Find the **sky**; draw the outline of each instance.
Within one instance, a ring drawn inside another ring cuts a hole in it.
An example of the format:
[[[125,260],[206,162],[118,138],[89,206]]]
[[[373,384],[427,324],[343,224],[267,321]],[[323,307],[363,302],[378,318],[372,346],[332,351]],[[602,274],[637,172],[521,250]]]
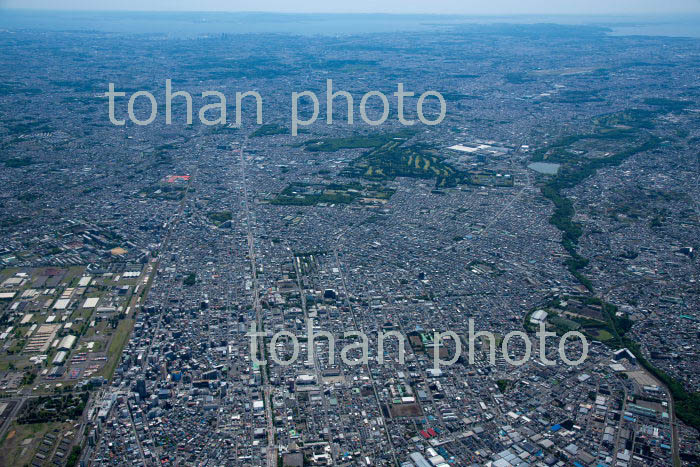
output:
[[[419,13],[485,15],[519,15],[523,14],[544,15],[636,15],[647,14],[664,15],[682,13],[700,13],[700,0],[476,0],[341,0],[184,0],[0,0],[0,7],[11,8],[62,10],[111,10],[134,11],[245,11],[300,13],[380,13],[406,14]]]

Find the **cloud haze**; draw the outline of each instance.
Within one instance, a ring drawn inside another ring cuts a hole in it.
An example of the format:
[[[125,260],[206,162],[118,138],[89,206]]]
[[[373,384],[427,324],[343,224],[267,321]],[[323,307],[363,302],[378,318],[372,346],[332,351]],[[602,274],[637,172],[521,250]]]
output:
[[[606,0],[569,1],[535,0],[526,1],[506,0],[475,1],[471,0],[437,0],[430,2],[423,0],[360,0],[338,2],[318,0],[307,0],[300,2],[290,2],[286,0],[243,0],[237,1],[215,0],[123,0],[117,2],[110,0],[66,0],[59,2],[52,0],[0,0],[0,7],[63,10],[122,10],[145,11],[252,11],[285,12],[352,13],[371,13],[375,12],[396,13],[439,13],[477,15],[553,14],[592,15],[623,14],[632,15],[645,14],[700,13],[700,1],[694,0]]]

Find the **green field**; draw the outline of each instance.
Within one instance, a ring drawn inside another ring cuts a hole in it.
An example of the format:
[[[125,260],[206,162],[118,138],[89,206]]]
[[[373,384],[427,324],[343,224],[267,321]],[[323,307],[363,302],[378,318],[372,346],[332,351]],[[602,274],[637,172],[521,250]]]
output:
[[[613,339],[613,335],[609,332],[607,330],[601,329],[597,329],[599,330],[595,330],[595,336],[596,340],[603,342],[609,341],[609,340]]]
[[[549,317],[548,320],[551,324],[553,324],[558,331],[562,331],[563,334],[569,331],[576,330],[580,329],[581,325],[578,323],[569,319],[559,316],[555,315]]]
[[[232,219],[232,215],[231,211],[221,211],[219,212],[211,212],[207,213],[207,216],[211,222],[218,226]]]
[[[27,424],[21,425],[14,422],[9,428],[1,445],[0,450],[0,465],[9,466],[24,466],[30,464],[45,434],[50,433],[57,435],[71,427],[70,423],[53,422],[47,423]]]
[[[494,171],[487,170],[471,171],[461,171],[452,166],[438,151],[420,143],[407,144],[406,138],[393,138],[385,141],[381,145],[370,150],[353,161],[340,175],[351,178],[357,178],[380,182],[402,177],[425,179],[434,179],[436,188],[448,188],[463,184],[483,186],[500,186],[509,187],[514,185],[514,177],[509,174],[500,174]]]
[[[289,134],[290,132],[289,128],[281,126],[274,124],[264,124],[255,130],[250,136],[255,137],[269,136],[274,135]]]
[[[326,184],[314,184],[295,182],[289,185],[269,202],[275,205],[302,206],[312,206],[320,203],[335,204],[349,204],[363,198],[369,201],[381,202],[389,199],[395,191],[376,184],[347,183],[343,184],[334,183]]]
[[[421,145],[414,145],[406,146],[404,140],[398,139],[392,139],[354,160],[346,170],[340,174],[348,177],[363,178],[377,181],[390,180],[396,177],[407,177],[428,179],[454,177],[458,172],[443,160],[436,152],[432,151]]]
[[[111,379],[112,376],[121,356],[122,351],[134,326],[134,319],[127,318],[120,321],[115,331],[109,346],[108,353],[108,359],[106,364],[96,375],[104,376],[107,379]]]
[[[311,152],[334,152],[342,149],[377,148],[382,146],[395,140],[402,141],[406,139],[410,134],[407,130],[406,132],[368,135],[356,135],[348,137],[343,137],[307,140],[303,145],[305,150]]]
[[[627,109],[627,110],[606,114],[593,118],[593,123],[598,126],[605,127],[621,126],[638,129],[650,129],[654,127],[653,119],[655,116],[655,112],[643,109]]]

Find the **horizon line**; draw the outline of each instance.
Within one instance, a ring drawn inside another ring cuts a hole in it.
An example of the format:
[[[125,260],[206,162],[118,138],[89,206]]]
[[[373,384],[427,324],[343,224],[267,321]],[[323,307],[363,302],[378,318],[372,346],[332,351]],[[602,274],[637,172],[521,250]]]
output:
[[[651,11],[632,13],[611,12],[607,13],[466,13],[444,12],[410,12],[402,13],[383,11],[364,11],[360,12],[352,11],[342,12],[306,11],[238,10],[188,10],[184,9],[160,10],[108,9],[56,8],[24,7],[20,8],[12,7],[6,7],[0,4],[0,10],[5,11],[26,12],[65,13],[73,12],[88,13],[188,13],[227,14],[258,14],[281,15],[346,15],[369,16],[373,15],[396,16],[450,16],[478,18],[483,17],[586,17],[594,18],[599,17],[668,17],[684,15],[691,15],[700,16],[700,11],[687,10],[670,12],[661,14]]]

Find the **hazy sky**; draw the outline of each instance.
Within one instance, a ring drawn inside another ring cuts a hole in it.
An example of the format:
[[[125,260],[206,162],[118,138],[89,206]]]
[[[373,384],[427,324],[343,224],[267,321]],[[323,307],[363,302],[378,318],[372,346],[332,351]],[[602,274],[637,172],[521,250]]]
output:
[[[345,0],[341,1],[331,0],[167,0],[0,0],[0,7],[75,10],[105,10],[232,11],[309,12],[376,12],[399,13],[446,13],[483,15],[538,14],[627,14],[631,15],[642,14],[700,13],[700,0],[477,0]]]

